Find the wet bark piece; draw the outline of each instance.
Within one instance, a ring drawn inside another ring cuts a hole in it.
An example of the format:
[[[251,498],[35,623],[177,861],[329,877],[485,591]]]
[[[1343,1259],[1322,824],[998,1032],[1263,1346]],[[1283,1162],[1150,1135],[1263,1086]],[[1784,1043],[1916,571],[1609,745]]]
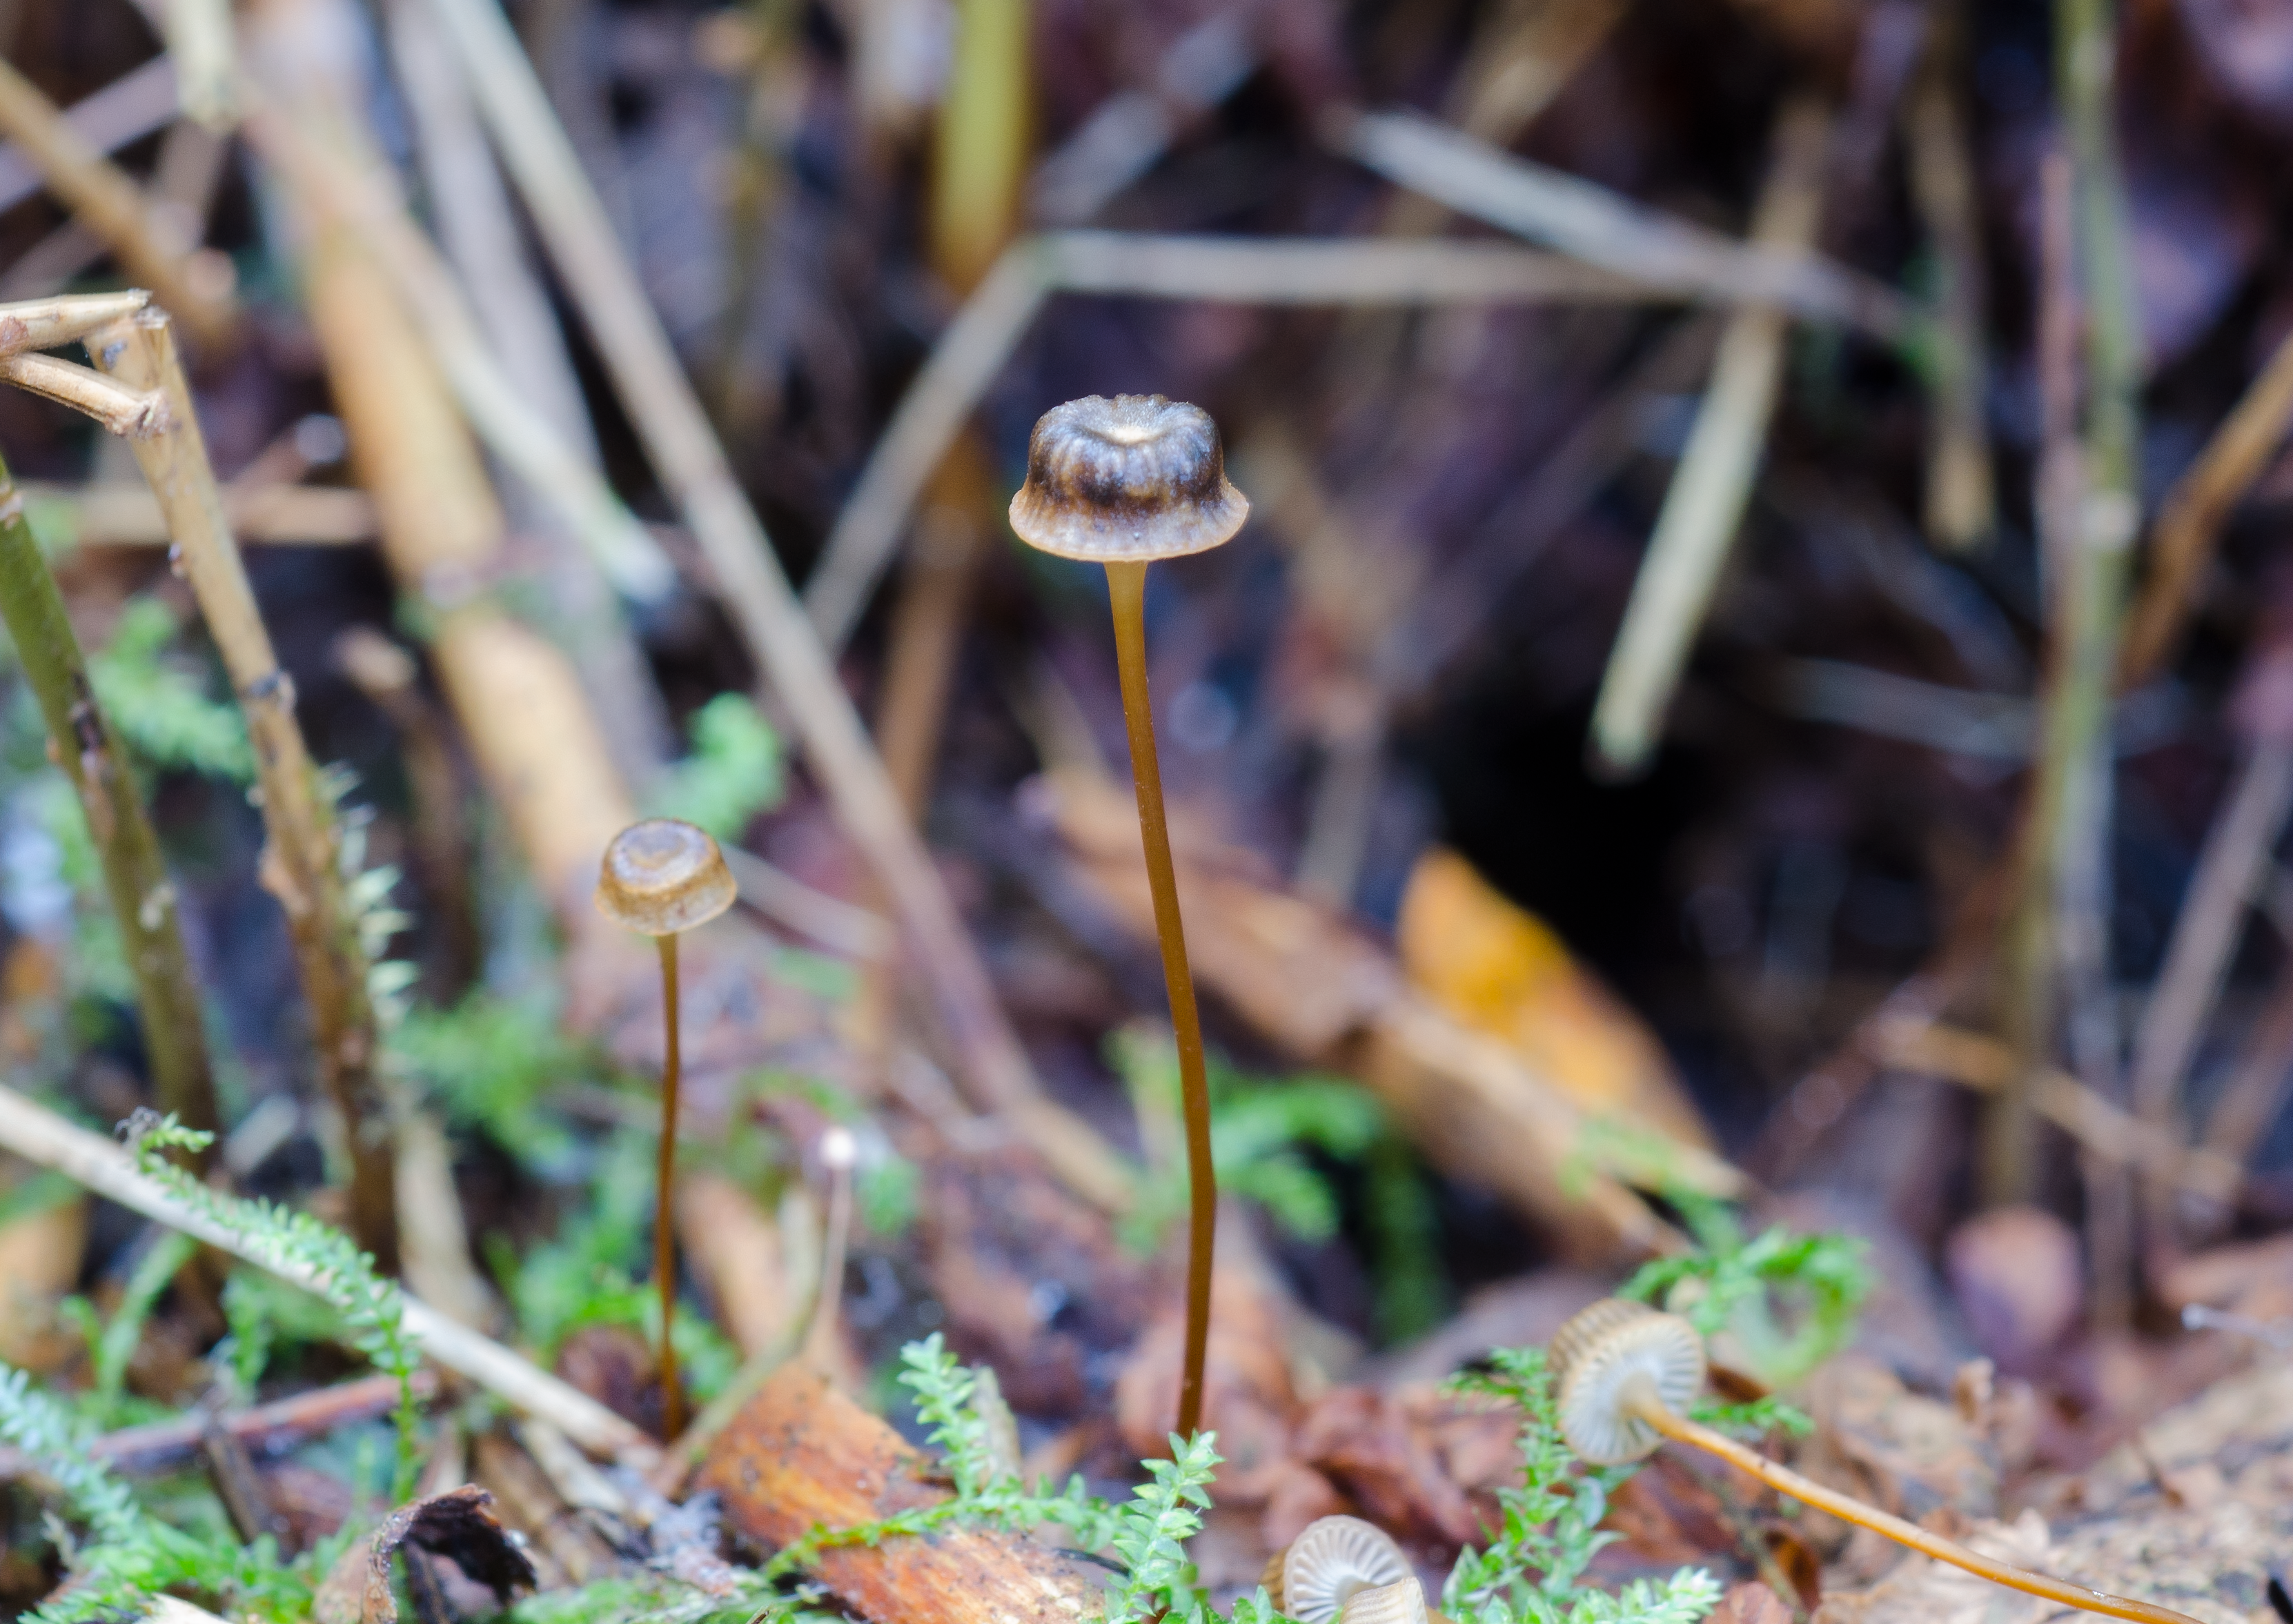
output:
[[[390,1562],[403,1545],[452,1560],[469,1578],[491,1588],[505,1605],[515,1589],[531,1587],[537,1579],[531,1563],[493,1514],[491,1494],[474,1485],[466,1485],[399,1507],[370,1538],[344,1552],[321,1586],[312,1606],[317,1624],[395,1624],[399,1615],[390,1580]]]
[[[786,1545],[816,1527],[849,1527],[944,1499],[946,1492],[925,1480],[929,1463],[882,1421],[851,1402],[814,1371],[786,1366],[771,1378],[711,1449],[696,1484],[721,1494],[728,1523],[749,1537],[774,1546]],[[868,1618],[906,1624],[1064,1624],[1097,1612],[1106,1572],[1014,1534],[953,1528],[926,1539],[909,1537],[824,1553],[817,1574],[846,1604]]]

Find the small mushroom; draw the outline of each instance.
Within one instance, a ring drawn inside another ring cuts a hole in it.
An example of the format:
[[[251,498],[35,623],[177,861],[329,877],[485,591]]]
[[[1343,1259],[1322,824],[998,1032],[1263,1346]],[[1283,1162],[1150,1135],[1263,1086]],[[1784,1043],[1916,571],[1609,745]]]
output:
[[[604,855],[594,901],[602,914],[627,928],[656,938],[662,975],[665,1052],[661,1089],[662,1118],[657,1167],[655,1273],[660,1299],[659,1365],[665,1393],[664,1431],[672,1441],[684,1430],[684,1405],[671,1334],[677,1274],[677,1256],[672,1199],[681,1059],[677,942],[679,933],[722,915],[734,901],[736,885],[717,842],[703,829],[674,819],[652,819],[630,825],[613,839]]]
[[[1010,505],[1010,522],[1018,537],[1043,552],[1104,565],[1108,580],[1127,731],[1146,866],[1179,1062],[1190,1195],[1186,1330],[1176,1431],[1184,1437],[1199,1430],[1208,1338],[1216,1196],[1203,1048],[1171,855],[1147,684],[1143,600],[1148,562],[1205,551],[1231,538],[1248,514],[1248,501],[1227,481],[1219,432],[1207,412],[1161,395],[1072,400],[1043,415],[1031,435],[1025,482]]]
[[[1381,1530],[1357,1517],[1333,1515],[1314,1521],[1269,1562],[1262,1581],[1277,1612],[1305,1624],[1336,1624],[1348,1604],[1357,1594],[1415,1580],[1411,1564],[1395,1540]]]
[[[1702,1386],[1706,1364],[1701,1339],[1689,1321],[1636,1303],[1608,1298],[1584,1309],[1554,1333],[1547,1354],[1556,1384],[1556,1411],[1564,1439],[1581,1458],[1600,1466],[1641,1459],[1667,1438],[1716,1456],[1780,1493],[2005,1587],[2078,1610],[2151,1624],[2198,1624],[2189,1615],[2152,1604],[2113,1596],[2013,1568],[1808,1478],[1682,1413]]]
[[[1432,1624],[1421,1581],[1414,1575],[1392,1584],[1357,1591],[1343,1604],[1340,1614],[1341,1624]]]

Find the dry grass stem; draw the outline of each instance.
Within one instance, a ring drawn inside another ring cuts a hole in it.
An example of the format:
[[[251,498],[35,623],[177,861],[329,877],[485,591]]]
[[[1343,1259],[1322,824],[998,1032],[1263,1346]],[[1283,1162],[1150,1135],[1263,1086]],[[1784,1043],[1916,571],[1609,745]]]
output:
[[[2266,740],[2255,745],[2241,764],[2205,841],[2137,1030],[2131,1076],[2134,1109],[2151,1130],[2177,1137],[2182,1132],[2180,1093],[2228,974],[2248,908],[2270,869],[2271,856],[2293,807],[2293,745]]]
[[[372,162],[347,153],[343,132],[315,129],[311,120],[289,121],[271,108],[250,109],[244,130],[264,159],[293,182],[301,204],[315,215],[337,221],[351,230],[385,273],[472,426],[498,458],[547,501],[616,591],[639,603],[658,604],[675,586],[675,570],[658,545],[607,485],[595,465],[569,444],[549,416],[529,401],[502,367],[447,268]]]
[[[223,490],[224,515],[240,543],[344,545],[369,543],[377,536],[374,505],[362,490],[282,484],[232,485]],[[162,546],[170,541],[165,513],[147,486],[119,484],[71,486],[25,481],[18,487],[30,510],[50,509],[77,546]]]
[[[1374,111],[1332,117],[1326,137],[1331,145],[1388,178],[1464,214],[1587,263],[1688,297],[1770,307],[1803,319],[1845,324],[1890,341],[1904,336],[1913,319],[1905,301],[1892,290],[1803,248],[1795,251],[1776,242],[1745,244],[1657,213],[1591,182],[1513,157],[1419,114]]]
[[[12,357],[21,353],[59,348],[79,341],[90,333],[137,312],[150,302],[148,291],[135,289],[114,294],[69,295],[0,305],[0,356]]]
[[[277,1267],[235,1231],[184,1205],[165,1187],[139,1172],[127,1151],[102,1135],[80,1128],[8,1087],[0,1087],[0,1146],[40,1166],[56,1169],[99,1195],[304,1288],[316,1290],[317,1277],[297,1266]],[[447,1318],[417,1297],[404,1300],[405,1332],[425,1355],[523,1411],[551,1422],[587,1450],[642,1470],[659,1458],[659,1450],[637,1428],[585,1394],[490,1339]]]
[[[1641,563],[1592,718],[1591,750],[1597,766],[1618,776],[1643,772],[1654,754],[1668,709],[1746,510],[1778,397],[1790,317],[1782,308],[1753,308],[1733,315],[1722,336],[1710,382]],[[1778,117],[1772,168],[1758,206],[1753,239],[1770,250],[1787,252],[1815,241],[1830,121],[1820,104],[1803,99],[1789,104]]]
[[[0,61],[0,127],[37,164],[47,187],[115,252],[130,278],[151,289],[161,303],[178,313],[201,344],[215,345],[228,341],[238,318],[232,300],[193,257],[194,244],[177,242],[152,211],[141,190],[76,129],[53,102],[15,69]]]
[[[147,440],[169,427],[168,403],[160,393],[129,390],[82,366],[45,355],[25,353],[0,359],[0,380],[84,414],[114,434],[131,440]]]
[[[254,747],[267,839],[262,878],[285,912],[306,1000],[320,1071],[342,1119],[352,1166],[350,1228],[360,1244],[389,1269],[396,1267],[395,1202],[388,1109],[376,1075],[377,1039],[367,982],[369,967],[344,893],[337,828],[296,720],[293,683],[280,667],[232,537],[166,313],[150,309],[88,340],[98,367],[118,383],[166,401],[165,431],[127,442],[166,516],[176,554],[237,694]]]
[[[1987,537],[1994,529],[1996,503],[1986,407],[1988,362],[1981,287],[1984,269],[1976,190],[1964,107],[1942,52],[1932,50],[1906,111],[1908,166],[1913,195],[1934,255],[1936,313],[1924,513],[1927,530],[1938,544],[1952,550],[1970,546]]]
[[[0,607],[19,666],[48,730],[50,755],[70,784],[86,820],[134,989],[153,1084],[161,1106],[194,1128],[215,1133],[221,1126],[206,1037],[199,987],[182,940],[176,889],[168,877],[137,780],[96,693],[62,594],[23,514],[21,499],[0,465]]]
[[[62,118],[84,141],[100,152],[109,153],[162,129],[179,116],[179,101],[174,65],[162,53],[62,110]],[[44,190],[42,166],[21,146],[12,142],[0,146],[0,209],[11,208]]]
[[[2147,572],[2129,616],[2116,680],[2122,690],[2145,682],[2162,667],[2192,613],[2224,527],[2234,507],[2268,467],[2293,423],[2293,334],[2283,339],[2190,466],[2169,489],[2159,507],[2149,543]]]
[[[2157,1131],[2063,1071],[2048,1067],[2041,1072],[2034,1098],[2036,1111],[2067,1133],[2084,1149],[2113,1168],[2136,1169],[2174,1189],[2214,1203],[2232,1201],[2246,1180],[2241,1162],[2212,1148],[2190,1149],[2178,1136]],[[1986,1035],[1941,1025],[1917,1016],[1884,1021],[1874,1031],[1871,1048],[1882,1065],[1936,1078],[1996,1097],[2020,1076],[2021,1064],[2013,1047]]]
[[[811,764],[854,842],[871,864],[909,939],[912,966],[927,984],[935,1021],[976,1098],[996,1110],[1077,1190],[1106,1207],[1127,1205],[1130,1183],[1120,1159],[1087,1125],[1047,1100],[998,1002],[983,963],[748,502],[596,197],[523,50],[493,0],[433,0],[477,94],[490,130],[571,293],[650,458],[698,540],[734,624],[795,723]]]
[[[166,0],[163,13],[167,54],[175,69],[183,115],[213,132],[226,132],[236,115],[231,0]]]

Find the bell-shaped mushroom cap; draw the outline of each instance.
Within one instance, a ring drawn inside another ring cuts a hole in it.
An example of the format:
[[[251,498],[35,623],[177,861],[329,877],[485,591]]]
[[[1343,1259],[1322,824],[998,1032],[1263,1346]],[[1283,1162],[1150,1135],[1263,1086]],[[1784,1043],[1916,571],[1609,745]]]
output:
[[[614,838],[605,852],[594,901],[601,913],[627,928],[658,938],[695,927],[725,911],[735,899],[737,887],[717,843],[705,830],[675,819],[651,819],[628,826]]]
[[[1414,1575],[1392,1584],[1357,1591],[1342,1604],[1340,1615],[1341,1624],[1430,1624],[1429,1611],[1421,1582]]]
[[[1556,1411],[1564,1440],[1581,1458],[1598,1466],[1621,1465],[1650,1454],[1662,1442],[1661,1435],[1629,1410],[1627,1399],[1641,1382],[1665,1409],[1683,1412],[1705,1384],[1706,1366],[1703,1340],[1688,1321],[1636,1303],[1609,1298],[1583,1310],[1555,1333],[1548,1353],[1556,1380]]]
[[[1350,1516],[1333,1515],[1310,1523],[1279,1557],[1279,1583],[1267,1586],[1278,1611],[1302,1624],[1336,1624],[1346,1604],[1358,1592],[1394,1585],[1414,1576],[1410,1563],[1392,1538],[1368,1522]]]
[[[1031,436],[1025,481],[1009,506],[1014,531],[1032,546],[1055,554],[1099,563],[1166,559],[1213,548],[1234,536],[1248,515],[1249,503],[1226,479],[1219,429],[1202,408],[1160,396],[1120,395],[1111,400],[1095,396],[1068,402],[1041,416]]]

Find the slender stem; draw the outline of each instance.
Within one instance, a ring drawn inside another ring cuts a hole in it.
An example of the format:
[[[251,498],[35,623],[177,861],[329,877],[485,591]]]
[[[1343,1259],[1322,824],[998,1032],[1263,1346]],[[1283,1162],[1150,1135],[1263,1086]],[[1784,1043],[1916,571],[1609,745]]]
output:
[[[1669,1410],[1643,1385],[1625,1395],[1630,1413],[1665,1436],[1721,1458],[1780,1493],[1997,1584],[2078,1610],[2151,1624],[2199,1624],[2190,1615],[2150,1603],[2124,1598],[2028,1571],[1984,1556],[1959,1544],[1805,1477],[1719,1432]]]
[[[50,731],[53,756],[77,793],[96,851],[134,980],[153,1082],[160,1105],[191,1127],[212,1132],[220,1126],[198,993],[181,934],[175,901],[142,797],[91,684],[84,655],[68,618],[65,602],[23,516],[21,497],[0,463],[0,612]]]
[[[660,1301],[659,1369],[665,1394],[664,1437],[673,1442],[684,1429],[684,1406],[671,1330],[677,1289],[677,1258],[673,1198],[681,1061],[677,934],[657,937],[663,982],[665,1053],[661,1093],[663,1115],[658,1151],[657,1200],[654,1268]]]
[[[1154,733],[1146,658],[1143,602],[1147,566],[1143,561],[1106,564],[1127,731],[1146,860],[1180,1068],[1189,1184],[1189,1231],[1185,1347],[1176,1430],[1182,1438],[1193,1435],[1200,1426],[1209,1328],[1217,1202],[1203,1044],[1193,981],[1187,957]]]

